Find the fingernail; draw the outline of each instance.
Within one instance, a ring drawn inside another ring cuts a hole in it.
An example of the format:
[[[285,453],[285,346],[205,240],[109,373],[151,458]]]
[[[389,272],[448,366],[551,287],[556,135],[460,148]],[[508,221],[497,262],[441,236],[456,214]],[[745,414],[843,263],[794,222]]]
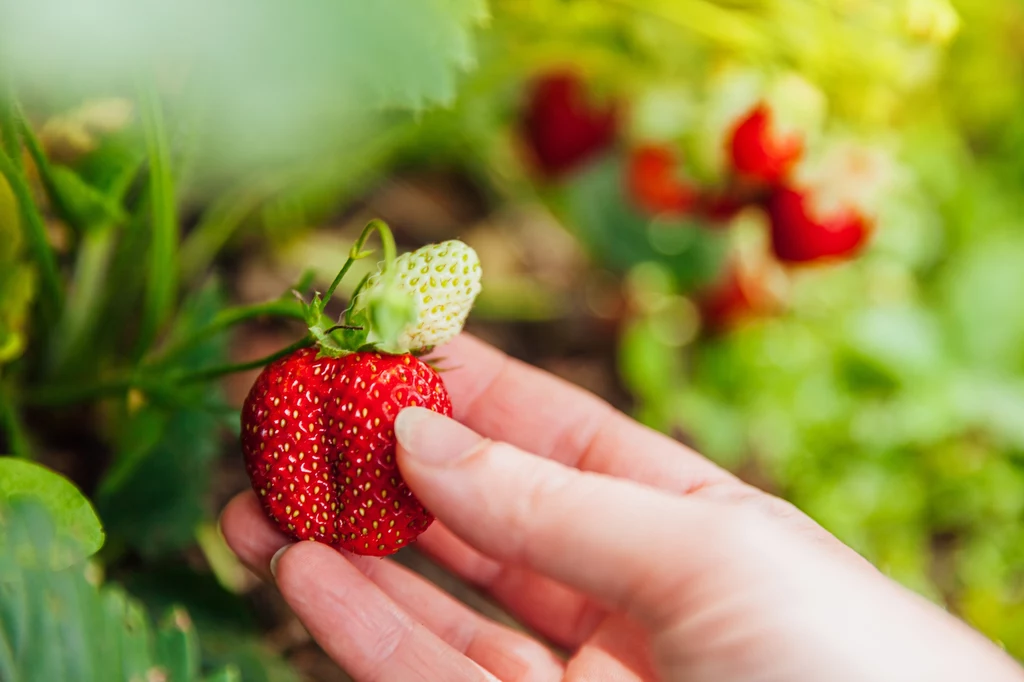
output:
[[[294,545],[291,543],[283,546],[278,550],[274,554],[270,561],[270,571],[273,577],[276,579],[276,574],[278,562],[285,552],[288,549]]]
[[[483,439],[474,432],[451,419],[424,408],[411,407],[400,411],[395,423],[395,430],[398,441],[404,451],[417,461],[433,466],[446,466],[456,463],[470,454]]]

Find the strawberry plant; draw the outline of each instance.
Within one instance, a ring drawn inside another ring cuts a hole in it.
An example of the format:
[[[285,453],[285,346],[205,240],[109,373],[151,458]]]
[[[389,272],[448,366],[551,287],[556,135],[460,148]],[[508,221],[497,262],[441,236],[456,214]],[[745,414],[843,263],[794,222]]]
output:
[[[947,606],[1024,658],[1021,537],[1024,328],[1020,225],[1020,14],[1009,1],[723,2],[391,1],[365,6],[317,1],[302,11],[261,0],[236,7],[167,3],[159,16],[96,0],[87,23],[80,0],[39,0],[0,8],[0,453],[0,596],[0,669],[0,678],[48,681],[76,669],[83,679],[299,679],[316,653],[225,548],[214,521],[227,496],[251,486],[281,531],[363,553],[386,554],[411,544],[431,520],[394,469],[390,425],[398,408],[413,403],[450,411],[433,351],[461,327],[472,304],[477,331],[516,353],[595,389],[645,422],[686,441],[754,483],[791,499],[894,577]],[[364,226],[377,215],[388,221],[381,264],[368,256]],[[43,607],[51,597],[80,607],[80,621],[57,620]],[[486,264],[483,280],[459,270],[462,257]],[[62,656],[40,660],[41,646]]]
[[[300,540],[311,539],[361,554],[388,556],[415,540],[434,519],[407,487],[396,465],[394,423],[401,409],[412,406],[425,407],[451,417],[452,405],[440,374],[418,357],[459,334],[480,289],[480,263],[474,250],[458,240],[428,246],[396,258],[390,228],[379,222],[370,224],[323,299],[318,295],[305,311],[315,345],[295,351],[273,362],[259,375],[242,408],[242,448],[249,476],[266,513],[287,535]],[[381,233],[386,257],[378,271],[364,280],[337,325],[324,321],[323,309],[354,260],[365,255],[361,248],[372,227]]]
[[[184,609],[170,609],[157,628],[152,625],[142,605],[115,586],[98,586],[97,570],[84,561],[102,545],[103,533],[90,503],[70,482],[40,466],[7,457],[0,461],[0,578],[0,613],[4,613],[0,665],[4,680],[83,679],[143,679],[156,676],[183,681],[225,682],[242,679],[236,667],[228,666],[202,676],[200,651],[195,628]]]

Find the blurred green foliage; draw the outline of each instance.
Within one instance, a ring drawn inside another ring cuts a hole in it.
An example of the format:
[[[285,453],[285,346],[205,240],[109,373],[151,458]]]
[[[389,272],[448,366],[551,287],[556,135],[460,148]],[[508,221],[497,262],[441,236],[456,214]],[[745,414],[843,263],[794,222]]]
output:
[[[226,665],[203,676],[204,665],[195,628],[187,613],[179,607],[169,608],[159,627],[153,627],[141,604],[116,586],[96,586],[96,569],[79,560],[66,567],[53,566],[46,556],[66,556],[75,543],[70,537],[61,537],[55,528],[50,501],[41,504],[38,497],[21,495],[0,501],[0,672],[5,680],[16,682],[41,680],[124,681],[155,678],[185,682],[242,679],[238,666]]]
[[[210,270],[233,272],[238,256],[273,255],[326,218],[356,209],[360,195],[395,168],[455,166],[475,181],[489,205],[543,205],[578,241],[596,269],[613,273],[622,298],[617,368],[643,422],[694,441],[703,453],[795,503],[898,580],[950,607],[1024,660],[1024,191],[1024,6],[1017,0],[828,0],[493,0],[391,0],[370,5],[317,2],[309,12],[270,3],[147,3],[110,19],[125,4],[96,0],[96,19],[86,26],[59,21],[81,0],[0,1],[0,58],[14,89],[0,92],[0,421],[7,450],[22,457],[46,455],[51,420],[86,431],[104,456],[93,496],[109,537],[101,559],[156,614],[185,603],[203,637],[198,659],[192,626],[150,633],[140,607],[116,587],[95,591],[76,570],[4,574],[49,589],[93,605],[117,638],[127,621],[138,666],[235,667],[246,680],[289,680],[294,674],[256,641],[257,630],[211,537],[210,491],[223,435],[237,428],[236,414],[209,380],[231,369],[223,333],[233,324],[259,317],[294,318],[301,313],[289,298],[235,307]],[[626,149],[639,141],[670,141],[686,152],[688,174],[709,185],[723,180],[723,134],[746,97],[782,87],[816,139],[850,137],[880,147],[898,170],[869,252],[854,262],[790,269],[784,310],[725,331],[702,325],[698,296],[738,254],[764,246],[765,218],[755,210],[714,231],[698,220],[651,218],[630,205],[622,180]],[[558,181],[538,177],[523,148],[520,120],[526,89],[536,74],[567,66],[585,77],[596,99],[623,101],[628,110],[617,142],[593,163]],[[513,322],[562,314],[566,304],[525,279],[480,302],[486,318]],[[25,602],[13,602],[34,634],[58,626]],[[198,541],[216,576],[179,561]],[[197,40],[191,53],[178,38],[186,32]]]
[[[935,63],[935,76],[901,99],[892,94],[888,117],[849,118],[847,125],[867,127],[895,142],[898,157],[910,172],[912,188],[885,210],[872,250],[856,262],[794,273],[787,312],[778,318],[751,321],[732,332],[681,344],[656,333],[665,310],[646,313],[623,338],[622,365],[627,383],[640,399],[642,418],[661,429],[689,432],[703,452],[788,498],[895,578],[956,611],[1019,657],[1024,657],[1024,428],[1024,276],[1024,231],[1021,227],[1020,97],[1022,7],[1016,2],[962,3],[958,35]]]

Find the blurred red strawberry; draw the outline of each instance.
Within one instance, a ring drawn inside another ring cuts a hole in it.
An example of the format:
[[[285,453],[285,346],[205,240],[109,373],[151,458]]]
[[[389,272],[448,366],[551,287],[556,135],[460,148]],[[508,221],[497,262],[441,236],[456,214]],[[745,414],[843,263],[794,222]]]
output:
[[[683,214],[693,208],[697,200],[697,192],[679,177],[678,158],[669,146],[648,144],[632,150],[629,156],[627,168],[627,191],[633,202],[643,210],[653,214]]]
[[[784,281],[776,264],[774,268],[767,260],[756,264],[738,262],[734,259],[725,266],[722,275],[716,283],[696,296],[696,302],[705,327],[712,331],[728,330],[745,321],[762,317],[776,313],[783,306],[781,289]]]
[[[773,195],[768,204],[773,249],[779,260],[794,263],[828,259],[850,258],[856,255],[867,241],[871,230],[871,221],[858,209],[849,205],[835,205],[831,207],[817,206],[812,191],[789,188],[779,188]]]
[[[585,84],[577,74],[567,71],[558,71],[541,76],[532,86],[522,120],[522,133],[529,147],[538,170],[548,178],[558,178],[577,168],[611,146],[617,134],[619,119],[618,107],[614,101],[599,106],[590,100]]]
[[[802,137],[797,133],[783,133],[779,131],[772,110],[767,104],[762,102],[738,120],[729,137],[729,151],[733,167],[738,174],[749,179],[769,184],[775,184],[783,180],[803,154],[804,144]]]

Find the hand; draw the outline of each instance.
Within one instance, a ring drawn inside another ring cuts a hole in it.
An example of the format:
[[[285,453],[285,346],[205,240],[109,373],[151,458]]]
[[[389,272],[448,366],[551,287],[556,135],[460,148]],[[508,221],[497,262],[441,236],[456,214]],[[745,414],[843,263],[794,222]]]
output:
[[[538,635],[538,640],[485,619],[396,562],[348,555],[311,542],[292,545],[265,519],[252,492],[241,494],[225,509],[221,525],[230,546],[251,569],[269,579],[272,557],[279,590],[322,647],[359,682],[531,680],[738,682],[891,682],[960,680],[1021,681],[1024,674],[1006,654],[952,616],[895,584],[789,504],[751,488],[687,448],[628,419],[595,397],[464,336],[444,350],[458,369],[445,374],[457,422],[416,407],[402,412],[396,425],[399,469],[415,493],[438,519],[415,546],[492,597]],[[571,652],[567,661],[556,657],[539,637]]]

